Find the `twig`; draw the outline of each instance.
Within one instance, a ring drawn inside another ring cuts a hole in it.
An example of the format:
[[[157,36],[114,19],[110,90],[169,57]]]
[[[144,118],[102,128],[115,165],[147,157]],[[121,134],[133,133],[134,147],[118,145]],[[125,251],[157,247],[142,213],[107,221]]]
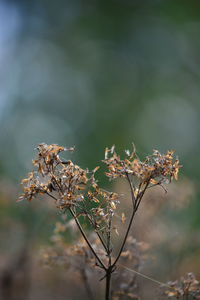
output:
[[[105,299],[108,300],[110,299],[110,293],[111,281],[112,267],[111,246],[111,236],[112,218],[112,212],[110,210],[110,206],[108,207],[109,211],[109,218],[108,225],[107,242],[107,250],[108,262],[108,266],[106,272],[106,286],[105,295]]]
[[[127,179],[131,189],[131,196],[133,204],[133,208],[134,207],[136,200],[134,193],[134,191],[135,189],[131,180],[128,173],[126,172]]]
[[[84,231],[76,216],[71,208],[69,208],[69,210],[75,221],[82,235],[89,247],[95,257],[99,263],[102,268],[106,271],[107,269],[97,254],[93,248]]]
[[[136,200],[138,199],[135,199],[133,185],[132,186],[131,181],[127,173],[127,178],[131,189],[131,193],[132,199],[133,209],[130,221],[129,220],[129,224],[125,235],[120,249],[118,254],[113,264],[112,263],[112,267],[114,267],[119,259],[123,250],[129,233],[133,220],[134,217],[137,210],[136,205]]]

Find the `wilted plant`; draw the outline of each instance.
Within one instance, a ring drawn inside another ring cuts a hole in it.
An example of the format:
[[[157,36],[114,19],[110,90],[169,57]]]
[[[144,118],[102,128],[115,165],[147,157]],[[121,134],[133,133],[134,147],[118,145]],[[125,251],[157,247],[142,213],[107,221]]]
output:
[[[120,200],[118,194],[114,192],[110,192],[101,188],[95,178],[95,174],[99,167],[96,167],[93,171],[85,170],[71,161],[61,158],[60,153],[64,151],[73,151],[74,148],[66,148],[56,145],[39,144],[37,148],[38,152],[37,158],[32,162],[37,171],[32,171],[27,178],[22,180],[24,187],[24,193],[19,197],[19,201],[25,199],[30,201],[39,194],[45,194],[54,199],[56,203],[57,208],[65,213],[70,213],[81,233],[82,237],[89,248],[95,260],[95,264],[104,271],[106,280],[105,295],[105,299],[110,299],[111,294],[110,290],[111,284],[111,278],[117,267],[119,259],[124,256],[124,250],[133,220],[145,193],[149,188],[171,182],[174,177],[177,181],[180,166],[178,158],[174,162],[174,151],[169,151],[163,155],[156,150],[142,162],[139,158],[134,148],[132,152],[125,150],[126,156],[123,160],[117,154],[114,146],[110,149],[106,148],[104,162],[109,170],[105,174],[111,180],[118,178],[123,178],[127,181],[129,185],[132,203],[131,208],[131,214],[126,231],[122,239],[120,248],[116,256],[113,255],[114,252],[112,238],[113,230],[117,230],[113,224],[113,217],[118,216],[116,209]],[[90,240],[80,221],[80,217],[84,217],[97,235],[98,241],[104,250],[99,251]],[[121,219],[122,223],[125,223],[125,216],[122,212]],[[126,288],[123,293],[126,293]]]
[[[70,274],[78,272],[87,292],[88,299],[94,299],[93,293],[91,287],[95,277],[96,277],[96,268],[94,268],[95,260],[85,241],[82,237],[73,244],[68,243],[65,238],[65,233],[75,233],[73,219],[67,222],[63,214],[61,222],[57,222],[51,239],[53,243],[51,247],[45,248],[41,251],[41,262],[48,267],[55,266],[61,266],[67,268]],[[112,283],[112,299],[117,300],[121,299],[125,296],[128,299],[135,299],[139,300],[137,293],[139,287],[137,281],[137,274],[141,269],[148,256],[147,251],[149,248],[149,244],[142,242],[138,242],[131,236],[129,236],[123,251],[121,255],[120,264],[118,264],[118,269],[114,275],[114,279]],[[89,237],[92,246],[100,257],[103,259],[105,255],[98,238],[95,238],[95,236],[92,232]],[[130,269],[126,267],[130,265],[134,270],[134,272],[130,273]],[[100,274],[102,269],[98,269]]]
[[[171,299],[178,299],[195,300],[200,299],[200,282],[198,281],[193,273],[187,273],[185,277],[181,277],[181,279],[176,281],[172,282],[171,281],[167,283],[167,287],[163,287],[163,295],[165,295],[165,300],[166,298]]]

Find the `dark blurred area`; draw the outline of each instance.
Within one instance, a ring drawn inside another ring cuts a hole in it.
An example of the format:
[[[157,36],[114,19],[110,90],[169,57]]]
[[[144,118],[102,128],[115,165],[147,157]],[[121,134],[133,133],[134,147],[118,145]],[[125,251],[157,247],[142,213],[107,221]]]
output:
[[[143,270],[148,274],[165,281],[172,280],[186,272],[195,272],[199,277],[200,259],[200,207],[199,196],[200,162],[199,158],[200,132],[200,1],[159,0],[133,1],[128,0],[60,1],[43,0],[27,1],[7,1],[0,1],[0,143],[0,262],[1,300],[45,299],[80,299],[86,296],[79,279],[75,281],[65,270],[51,269],[44,269],[38,261],[40,247],[47,245],[55,223],[60,217],[52,204],[39,199],[31,203],[15,203],[20,191],[20,181],[31,168],[31,161],[35,154],[35,148],[38,143],[55,143],[69,147],[75,145],[77,151],[69,158],[75,160],[83,167],[95,168],[104,157],[104,149],[115,144],[118,151],[122,153],[123,149],[131,148],[131,142],[135,143],[139,155],[143,158],[155,149],[164,152],[170,149],[175,149],[183,166],[178,185],[169,188],[169,192],[166,197],[163,191],[147,196],[146,214],[142,214],[142,207],[138,215],[138,224],[132,234],[141,240],[150,243],[152,259]],[[143,288],[142,299],[149,299],[150,292],[153,297],[156,286],[144,280],[143,284],[149,292],[145,293]],[[100,184],[107,186],[103,173],[99,178]],[[117,184],[112,187],[119,191],[124,189],[123,185]]]

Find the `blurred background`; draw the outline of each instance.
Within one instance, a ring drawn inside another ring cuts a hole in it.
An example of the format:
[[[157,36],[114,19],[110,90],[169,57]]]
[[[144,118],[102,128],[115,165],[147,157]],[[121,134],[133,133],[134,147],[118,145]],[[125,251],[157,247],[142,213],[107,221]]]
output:
[[[199,197],[200,161],[199,157],[200,135],[200,1],[124,0],[98,0],[22,1],[1,0],[0,5],[0,177],[0,275],[2,287],[2,299],[56,299],[80,299],[81,291],[76,289],[77,283],[65,276],[66,270],[61,272],[56,269],[44,269],[38,262],[38,249],[48,244],[55,222],[61,217],[50,205],[46,205],[41,199],[31,203],[15,203],[20,191],[20,182],[31,168],[31,161],[36,154],[34,149],[39,142],[54,143],[69,147],[75,145],[76,150],[72,157],[83,167],[95,168],[104,157],[104,149],[115,144],[118,151],[130,148],[133,141],[141,158],[150,154],[154,148],[163,152],[174,148],[183,166],[178,184],[170,186],[167,196],[160,190],[148,195],[144,215],[141,209],[138,215],[138,224],[132,234],[150,244],[152,258],[142,272],[163,281],[172,280],[186,272],[194,272],[200,276],[200,204]],[[147,286],[154,296],[156,287],[154,283],[143,281]],[[99,174],[99,181],[106,186],[105,176]],[[123,190],[123,184],[113,186],[117,190]],[[150,299],[144,293],[142,299]]]

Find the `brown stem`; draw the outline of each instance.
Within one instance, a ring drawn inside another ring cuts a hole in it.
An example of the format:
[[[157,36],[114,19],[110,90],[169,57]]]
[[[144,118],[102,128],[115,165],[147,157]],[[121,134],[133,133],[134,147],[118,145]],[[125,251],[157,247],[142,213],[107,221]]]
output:
[[[145,187],[143,191],[141,193],[138,199],[135,199],[134,193],[134,189],[131,181],[128,175],[127,176],[127,177],[131,190],[132,201],[133,205],[133,209],[132,213],[127,230],[125,236],[118,254],[113,264],[112,265],[112,269],[115,266],[120,257],[125,245],[130,229],[131,228],[134,217],[138,209],[139,205],[146,190],[148,186],[149,182],[149,181],[147,182]]]
[[[102,237],[99,233],[99,232],[95,230],[96,233],[99,238],[99,239],[101,242],[106,252],[108,251],[108,250]]]
[[[112,220],[112,213],[113,213],[110,205],[108,205],[107,208],[107,213],[109,217],[108,221],[106,234],[107,236],[107,243],[105,249],[107,254],[108,260],[108,264],[106,269],[106,273],[104,278],[106,278],[105,295],[105,300],[109,300],[110,298],[111,280],[111,275],[113,271],[112,265],[112,261],[111,252],[112,252],[111,245],[111,238]]]
[[[144,194],[148,187],[150,180],[148,180],[146,184],[144,189],[143,190],[140,194],[137,201],[136,202],[136,210],[137,210],[140,204]]]
[[[111,279],[112,269],[110,268],[108,268],[106,272],[106,285],[105,296],[105,300],[110,300],[110,293]]]
[[[90,249],[93,254],[102,268],[106,271],[107,269],[104,265],[103,263],[93,248],[84,231],[76,216],[71,208],[69,208],[69,210],[73,217],[82,235]]]
[[[133,220],[134,217],[137,210],[133,209],[135,210],[133,212],[130,220],[129,223],[126,233],[124,237],[124,239],[118,254],[113,264],[112,263],[112,267],[114,267],[119,259],[123,250],[128,236]]]
[[[106,272],[106,283],[105,296],[105,300],[109,300],[110,298],[110,292],[111,282],[112,266],[112,262],[111,251],[112,253],[111,244],[111,236],[112,218],[112,213],[113,212],[109,211],[109,220],[108,224],[107,241],[107,250],[108,262],[108,266]],[[109,209],[110,211],[110,206]]]
[[[46,191],[44,192],[50,197],[56,201],[57,201],[59,200],[48,192]]]
[[[87,213],[87,209],[84,209],[84,211],[86,214],[90,222],[94,228],[95,232],[97,235],[99,239],[102,244],[103,247],[106,252],[107,252],[107,247],[102,237],[96,228],[95,224],[92,219],[92,218],[88,212]]]
[[[127,178],[129,185],[131,189],[131,195],[133,207],[135,206],[136,200],[134,193],[134,191],[135,189],[131,180],[128,173],[126,173]]]
[[[102,268],[105,270],[106,270],[106,268],[103,263],[100,259],[97,254],[93,248],[86,235],[84,231],[75,214],[71,208],[69,208],[69,210],[73,217],[82,235],[89,247],[92,252]],[[52,198],[57,201],[58,199],[46,191],[46,194]],[[104,243],[102,241],[102,243],[104,247]]]

